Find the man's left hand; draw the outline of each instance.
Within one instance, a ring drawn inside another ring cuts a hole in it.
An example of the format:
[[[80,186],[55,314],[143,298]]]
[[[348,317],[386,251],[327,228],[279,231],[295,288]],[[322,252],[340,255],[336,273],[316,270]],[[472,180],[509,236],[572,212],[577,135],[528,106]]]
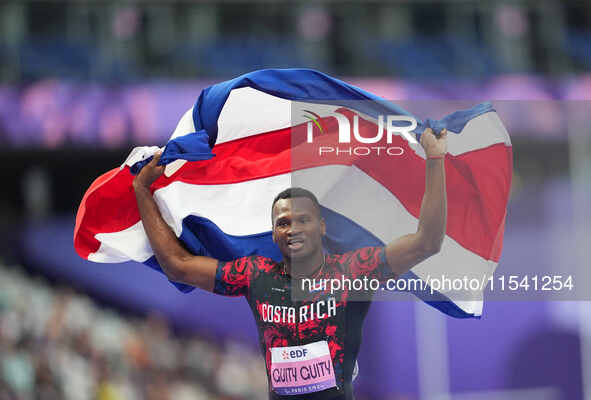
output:
[[[425,151],[427,158],[431,157],[435,157],[444,156],[447,152],[447,129],[442,130],[439,136],[435,135],[431,128],[426,128],[421,136],[420,142]]]

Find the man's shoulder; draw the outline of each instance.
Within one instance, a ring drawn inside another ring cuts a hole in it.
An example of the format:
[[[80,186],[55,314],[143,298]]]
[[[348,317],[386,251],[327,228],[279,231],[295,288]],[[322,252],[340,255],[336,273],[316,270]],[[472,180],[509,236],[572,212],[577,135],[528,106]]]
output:
[[[343,261],[354,257],[369,258],[380,253],[384,251],[384,246],[365,246],[345,252],[339,253],[331,253],[327,254],[327,261],[332,260],[330,261],[336,262]]]
[[[367,246],[351,250],[343,253],[327,254],[327,263],[335,264],[339,265],[343,269],[347,270],[347,266],[351,266],[351,264],[362,264],[378,262],[383,262],[385,255],[384,250],[384,246]]]
[[[249,269],[253,271],[265,272],[269,272],[274,269],[278,267],[279,263],[271,258],[255,254],[241,257],[233,260],[227,261],[220,261],[219,265],[222,267],[236,266],[240,266],[240,269]]]
[[[276,261],[271,258],[264,256],[259,255],[255,255],[253,261],[255,265],[256,268],[261,271],[269,272],[278,268],[280,268],[279,267],[281,263]]]

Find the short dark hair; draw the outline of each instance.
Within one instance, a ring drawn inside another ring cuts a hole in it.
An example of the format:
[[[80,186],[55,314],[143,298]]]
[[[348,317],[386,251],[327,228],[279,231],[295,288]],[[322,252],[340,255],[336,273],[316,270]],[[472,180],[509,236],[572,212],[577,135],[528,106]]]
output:
[[[276,202],[281,199],[287,199],[291,198],[304,197],[310,199],[316,207],[319,217],[321,214],[321,210],[320,205],[315,195],[311,191],[304,189],[300,187],[292,187],[287,189],[286,189],[279,193],[275,198],[272,205],[272,211]]]

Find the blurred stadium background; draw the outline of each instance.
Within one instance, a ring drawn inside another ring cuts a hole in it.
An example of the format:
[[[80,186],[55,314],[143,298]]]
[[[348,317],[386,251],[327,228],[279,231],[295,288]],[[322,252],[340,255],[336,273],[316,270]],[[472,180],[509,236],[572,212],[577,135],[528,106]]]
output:
[[[2,193],[0,207],[0,399],[160,399],[265,399],[265,371],[256,344],[256,330],[245,302],[202,293],[180,294],[160,275],[136,264],[94,265],[77,258],[72,247],[73,216],[86,188],[96,176],[120,164],[134,145],[162,145],[204,86],[256,69],[274,67],[309,67],[335,75],[413,110],[441,110],[432,104],[453,100],[470,104],[492,99],[513,138],[515,173],[499,273],[546,271],[557,265],[590,267],[583,251],[589,243],[591,146],[588,118],[591,84],[591,3],[580,1],[346,1],[122,1],[4,1],[0,3],[0,128]],[[582,302],[532,300],[486,302],[482,320],[452,320],[419,302],[375,303],[368,317],[356,383],[358,399],[508,399],[565,400],[591,399],[591,317]],[[417,113],[421,118],[443,116]]]

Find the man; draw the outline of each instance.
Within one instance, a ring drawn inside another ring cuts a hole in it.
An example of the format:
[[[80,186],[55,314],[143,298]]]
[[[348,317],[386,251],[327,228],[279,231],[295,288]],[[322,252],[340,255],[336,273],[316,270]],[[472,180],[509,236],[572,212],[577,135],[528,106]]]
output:
[[[327,229],[314,194],[295,187],[279,194],[272,205],[273,240],[283,255],[282,263],[254,255],[227,262],[221,262],[213,258],[193,255],[182,246],[171,229],[163,219],[151,194],[150,185],[164,172],[164,166],[158,166],[159,152],[140,172],[133,183],[139,210],[144,228],[159,264],[171,280],[188,284],[223,295],[246,297],[257,323],[261,346],[266,363],[271,399],[353,399],[352,382],[361,339],[362,325],[370,303],[352,301],[350,288],[332,294],[327,288],[312,291],[308,297],[295,301],[291,293],[298,281],[308,278],[317,280],[350,278],[354,279],[369,278],[381,281],[402,275],[415,265],[439,251],[445,232],[447,211],[444,160],[447,149],[447,131],[443,130],[438,137],[428,128],[420,137],[426,156],[426,183],[417,231],[394,240],[385,247],[368,247],[340,255],[327,255],[323,252],[322,237]]]

